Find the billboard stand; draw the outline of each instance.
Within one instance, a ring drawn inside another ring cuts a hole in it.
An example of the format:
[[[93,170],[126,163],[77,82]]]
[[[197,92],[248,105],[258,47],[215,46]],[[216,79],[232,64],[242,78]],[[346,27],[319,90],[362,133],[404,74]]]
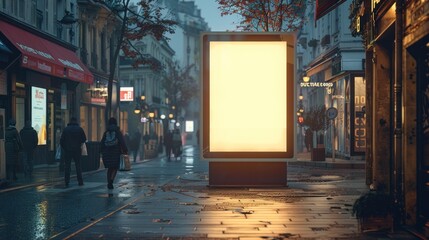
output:
[[[294,73],[295,69],[295,35],[291,33],[227,33],[203,33],[202,38],[202,100],[201,122],[203,127],[201,150],[202,158],[209,161],[209,186],[287,186],[287,161],[294,159],[296,130],[295,121]]]

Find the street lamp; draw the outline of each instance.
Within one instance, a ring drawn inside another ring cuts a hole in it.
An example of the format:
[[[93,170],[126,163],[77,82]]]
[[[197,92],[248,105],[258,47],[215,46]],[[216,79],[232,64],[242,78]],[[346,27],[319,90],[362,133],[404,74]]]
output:
[[[65,14],[61,20],[59,20],[60,23],[66,25],[71,25],[77,22],[77,20],[74,16],[74,14],[66,10],[65,9]]]
[[[303,78],[303,82],[307,83],[308,82],[310,81],[310,77],[305,74],[307,73],[304,73]]]
[[[155,114],[152,109],[150,113],[149,111],[149,116],[151,119],[154,118]]]
[[[143,111],[144,114],[149,108],[149,106],[145,103],[145,99],[146,99],[145,95],[141,95],[140,97],[136,97],[136,106],[134,110],[135,115],[136,114],[140,114]]]

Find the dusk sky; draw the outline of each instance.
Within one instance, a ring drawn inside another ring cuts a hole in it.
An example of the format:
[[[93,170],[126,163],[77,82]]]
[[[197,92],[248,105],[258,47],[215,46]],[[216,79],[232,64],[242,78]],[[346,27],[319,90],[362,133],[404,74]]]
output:
[[[213,0],[193,0],[200,10],[201,8],[201,15],[205,20],[208,24],[211,29],[211,31],[218,31],[235,30],[236,28],[234,22],[236,23],[239,22],[239,18],[236,16],[223,16],[222,18],[219,10],[217,1]]]

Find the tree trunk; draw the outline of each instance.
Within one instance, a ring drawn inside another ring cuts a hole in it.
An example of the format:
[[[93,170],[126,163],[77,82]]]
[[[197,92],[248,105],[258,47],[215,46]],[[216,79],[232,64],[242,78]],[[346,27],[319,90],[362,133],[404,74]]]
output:
[[[124,17],[120,31],[120,34],[117,40],[115,49],[113,57],[111,55],[110,64],[110,70],[108,82],[108,96],[106,106],[105,117],[106,129],[107,127],[108,119],[113,116],[112,115],[112,100],[113,86],[113,82],[115,74],[117,62],[123,41],[124,35],[126,29],[127,23],[127,14],[128,10],[129,0],[127,0],[124,6],[125,11],[124,12]]]

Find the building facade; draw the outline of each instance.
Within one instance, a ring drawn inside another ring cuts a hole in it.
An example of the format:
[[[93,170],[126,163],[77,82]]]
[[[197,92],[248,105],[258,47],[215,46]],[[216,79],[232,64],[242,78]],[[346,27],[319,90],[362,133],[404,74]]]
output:
[[[61,131],[67,124],[71,116],[79,116],[79,85],[92,84],[94,76],[79,58],[77,42],[77,28],[75,16],[77,9],[77,3],[73,0],[56,1],[42,0],[22,1],[6,0],[0,2],[0,41],[9,51],[2,51],[0,106],[1,122],[3,130],[9,119],[14,118],[17,122],[16,126],[18,130],[22,129],[26,120],[31,120],[34,128],[38,131],[39,141],[35,156],[35,164],[50,163],[54,161],[54,152],[58,144]],[[4,151],[1,155],[4,162]]]
[[[366,142],[365,129],[365,116],[361,113],[365,108],[365,81],[363,65],[365,57],[361,39],[352,36],[348,22],[340,20],[348,18],[348,11],[351,0],[344,2],[328,13],[316,20],[315,15],[315,3],[307,5],[305,16],[307,20],[298,36],[297,45],[297,93],[302,95],[301,106],[298,106],[298,110],[302,107],[304,112],[318,105],[324,105],[326,109],[335,108],[339,114],[334,119],[328,120],[326,129],[319,132],[319,137],[314,134],[313,147],[325,147],[327,155],[335,156],[347,159],[364,159]],[[301,145],[305,127],[298,129],[298,135]],[[309,82],[303,82],[303,77],[309,78]],[[302,147],[298,144],[298,149],[302,151]],[[319,138],[317,142],[320,146],[316,145],[316,138]]]
[[[163,3],[171,12],[173,14],[178,25],[173,35],[169,36],[171,38],[170,45],[175,52],[176,53],[175,58],[183,69],[192,66],[189,76],[200,84],[201,74],[201,51],[200,36],[202,32],[210,31],[207,22],[201,16],[201,12],[193,1],[164,0]],[[196,132],[200,125],[200,94],[196,92],[194,99],[186,106],[179,110],[177,119],[180,123],[182,128],[182,132],[185,136],[184,139],[186,144],[197,144]],[[185,123],[193,123],[193,129],[187,129]]]
[[[122,87],[132,88],[133,93],[133,98],[129,102],[126,98],[121,104],[121,118],[126,124],[123,128],[124,132],[128,132],[132,136],[136,131],[140,132],[142,136],[146,133],[150,135],[160,143],[160,139],[164,136],[164,132],[169,129],[168,115],[171,113],[171,105],[167,97],[163,87],[163,79],[166,75],[168,70],[167,66],[172,64],[174,52],[165,40],[158,41],[152,36],[147,36],[133,44],[140,53],[158,63],[162,69],[152,67],[148,65],[140,65],[136,67],[133,66],[134,60],[128,59],[123,56],[120,59],[120,78]],[[148,115],[152,112],[153,116]]]
[[[79,88],[81,104],[79,109],[80,121],[81,126],[87,134],[88,141],[100,141],[106,128],[105,117],[108,90],[107,89],[111,72],[113,75],[112,106],[114,115],[119,119],[119,84],[118,73],[119,75],[118,60],[113,66],[114,51],[117,46],[118,41],[119,30],[121,26],[121,21],[114,12],[112,14],[112,6],[109,5],[109,1],[105,4],[97,3],[90,0],[78,0],[77,3],[79,8],[78,15],[79,22],[78,37],[79,53],[82,60],[88,67],[94,77],[93,84],[80,84]],[[121,127],[123,126],[121,121]]]
[[[362,36],[366,49],[366,65],[367,125],[367,153],[366,158],[368,174],[368,183],[378,190],[390,192],[397,210],[394,216],[395,226],[402,225],[412,226],[429,238],[429,168],[428,139],[429,85],[428,79],[429,45],[429,2],[417,0],[407,1],[398,0],[394,1],[355,0],[352,4],[351,27],[356,35]]]

